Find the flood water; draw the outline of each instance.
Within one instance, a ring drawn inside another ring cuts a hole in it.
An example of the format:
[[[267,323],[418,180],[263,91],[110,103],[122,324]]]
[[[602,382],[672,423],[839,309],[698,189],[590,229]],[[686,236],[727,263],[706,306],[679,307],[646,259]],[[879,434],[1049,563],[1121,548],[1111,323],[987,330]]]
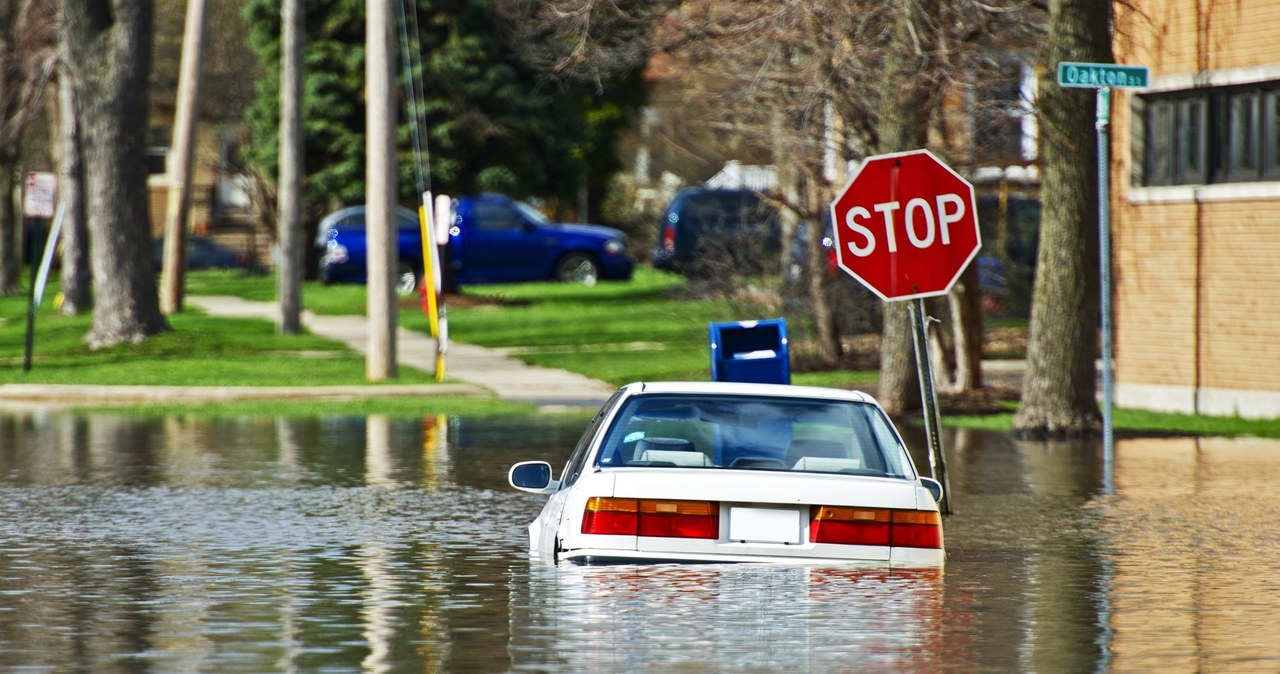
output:
[[[0,670],[16,672],[905,672],[1280,672],[1280,443],[1260,440],[1132,439],[1117,441],[1113,495],[1104,495],[1098,443],[1015,443],[1002,434],[948,430],[944,436],[955,513],[946,520],[948,563],[941,573],[772,565],[545,566],[526,557],[526,527],[544,500],[506,487],[506,469],[517,460],[543,458],[561,464],[586,421],[586,414],[507,417],[206,419],[45,413],[0,415]],[[906,429],[914,447],[926,446],[918,431]]]

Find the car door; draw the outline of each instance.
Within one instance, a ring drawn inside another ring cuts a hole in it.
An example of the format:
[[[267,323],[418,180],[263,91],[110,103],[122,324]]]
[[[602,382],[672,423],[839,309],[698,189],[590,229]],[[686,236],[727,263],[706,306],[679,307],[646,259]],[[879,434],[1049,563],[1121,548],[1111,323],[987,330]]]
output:
[[[471,217],[464,241],[462,272],[470,282],[508,282],[543,279],[547,277],[550,267],[543,262],[544,255],[540,249],[547,247],[540,232],[510,202],[488,199],[478,199],[472,204]]]
[[[619,401],[623,396],[625,389],[619,389],[601,408],[585,429],[560,475],[560,483],[558,489],[548,500],[534,525],[539,527],[540,554],[549,559],[554,557],[556,544],[565,515],[564,509],[574,486],[584,471],[593,470],[594,454],[591,450],[598,443],[598,439],[604,429],[605,421],[610,418]]]

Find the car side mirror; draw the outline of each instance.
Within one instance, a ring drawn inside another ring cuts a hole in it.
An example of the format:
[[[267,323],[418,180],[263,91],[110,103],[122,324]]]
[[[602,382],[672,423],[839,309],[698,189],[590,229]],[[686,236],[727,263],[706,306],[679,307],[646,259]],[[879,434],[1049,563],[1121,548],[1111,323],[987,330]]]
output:
[[[936,502],[940,502],[943,497],[943,488],[940,482],[934,479],[926,477],[919,477],[920,481],[925,488],[930,492]]]
[[[550,463],[543,461],[527,461],[514,464],[509,471],[508,480],[510,485],[519,490],[534,493],[544,494],[552,492],[556,485],[552,478],[552,469]]]

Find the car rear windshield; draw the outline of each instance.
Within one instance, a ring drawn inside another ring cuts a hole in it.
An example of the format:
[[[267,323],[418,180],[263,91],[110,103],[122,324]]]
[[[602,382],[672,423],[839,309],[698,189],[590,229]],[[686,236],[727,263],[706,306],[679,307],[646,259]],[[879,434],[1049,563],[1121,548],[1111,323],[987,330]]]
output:
[[[628,401],[615,419],[597,455],[596,465],[603,467],[684,467],[840,473],[889,477],[915,477],[904,448],[882,411],[874,405],[849,401],[751,396],[655,394],[635,396]]]
[[[776,212],[763,203],[759,197],[752,192],[742,191],[706,191],[688,195],[680,209],[680,216],[687,227],[695,228],[710,228],[727,227],[731,228],[770,223],[774,220]]]

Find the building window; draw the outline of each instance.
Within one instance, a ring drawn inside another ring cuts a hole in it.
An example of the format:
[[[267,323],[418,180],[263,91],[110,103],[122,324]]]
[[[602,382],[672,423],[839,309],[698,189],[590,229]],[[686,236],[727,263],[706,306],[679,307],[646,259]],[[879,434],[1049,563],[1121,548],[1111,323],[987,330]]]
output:
[[[150,127],[147,132],[147,167],[149,175],[160,175],[167,173],[167,157],[171,135],[170,129],[166,127]]]
[[[1142,120],[1145,136],[1140,159],[1144,170],[1142,184],[1153,186],[1280,180],[1280,81],[1253,85],[1199,89],[1142,96]]]

